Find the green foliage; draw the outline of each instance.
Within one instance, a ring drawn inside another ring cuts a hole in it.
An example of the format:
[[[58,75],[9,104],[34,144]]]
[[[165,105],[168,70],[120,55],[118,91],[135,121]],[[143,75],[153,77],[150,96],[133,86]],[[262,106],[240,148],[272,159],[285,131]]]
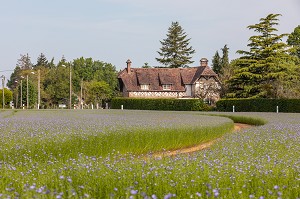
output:
[[[287,43],[295,48],[293,48],[293,52],[292,54],[296,55],[299,59],[300,57],[300,25],[298,25],[294,30],[288,37]]]
[[[210,110],[210,107],[201,100],[199,99],[150,99],[142,98],[144,99],[138,98],[113,98],[111,103],[113,104],[111,105],[113,109],[120,109],[122,104],[125,110],[126,109],[147,110],[165,110],[184,111],[206,111]]]
[[[273,27],[278,24],[280,14],[269,14],[266,18],[262,18],[258,24],[248,26],[249,30],[253,30],[259,34],[250,37],[248,46],[251,50],[247,51],[238,50],[238,54],[244,55],[236,61],[238,67],[234,75],[228,82],[230,90],[227,96],[231,98],[279,98],[286,97],[286,87],[291,82],[298,78],[295,74],[296,67],[294,58],[288,53],[288,45],[282,42],[283,37],[287,36],[287,34],[282,34],[278,35],[275,33],[277,29]],[[292,89],[288,95],[288,98],[297,95]]]
[[[228,68],[229,68],[229,48],[227,47],[227,43],[221,50],[222,50],[222,53],[223,55],[221,59],[221,74],[223,69],[224,70]]]
[[[13,93],[9,90],[6,88],[4,88],[4,105],[6,108],[8,104],[9,106],[10,101],[12,101],[13,97]],[[0,107],[3,108],[3,91],[1,88],[0,93],[0,105],[1,103]]]
[[[21,101],[20,96],[20,85],[21,79],[23,80],[22,97],[22,101],[26,106],[26,81],[23,79],[29,74],[29,88],[30,106],[33,107],[37,100],[38,69],[40,72],[40,87],[41,107],[47,108],[56,107],[60,104],[69,104],[70,90],[70,69],[71,67],[72,95],[72,104],[76,104],[79,100],[79,96],[81,95],[81,86],[84,85],[83,88],[83,98],[89,97],[88,101],[91,99],[89,94],[95,91],[87,90],[92,87],[87,86],[91,81],[104,82],[109,86],[109,92],[105,92],[107,96],[114,96],[118,94],[117,70],[112,64],[99,61],[95,61],[91,58],[82,58],[74,59],[73,62],[68,62],[63,56],[56,66],[54,63],[54,58],[49,62],[44,54],[42,52],[38,58],[36,63],[32,69],[29,55],[23,56],[18,61],[18,63],[7,84],[10,89],[13,90],[16,100]],[[103,95],[96,98],[102,99]],[[30,62],[30,68],[27,63],[27,62]],[[36,74],[31,74],[33,72]]]
[[[160,42],[162,46],[158,52],[161,58],[156,58],[157,61],[166,66],[171,68],[186,67],[188,63],[189,64],[193,63],[193,61],[191,61],[191,55],[195,53],[195,51],[189,44],[190,39],[186,39],[187,35],[179,24],[178,22],[172,22],[171,27],[169,27],[168,31],[167,38]]]
[[[278,106],[280,112],[300,113],[300,99],[224,99],[220,100],[216,103],[218,112],[219,111],[233,112],[233,106],[235,107],[235,111],[238,112],[275,112],[277,111],[276,107]]]
[[[37,59],[37,62],[35,66],[34,64],[34,68],[44,66],[42,67],[47,67],[48,65],[48,61],[46,57],[42,52]]]
[[[212,64],[212,69],[215,73],[219,74],[221,70],[221,61],[222,61],[220,56],[217,50],[214,56],[213,55]]]
[[[102,104],[102,101],[110,98],[112,94],[112,90],[111,90],[109,85],[106,82],[102,81],[98,82],[96,81],[92,81],[87,84],[87,103],[92,103],[96,104],[98,103]]]
[[[45,91],[47,94],[46,98],[43,98],[45,105],[49,106],[61,104],[69,104],[70,89],[69,76],[70,72],[69,71],[69,67],[59,66],[58,67],[51,69],[48,73],[43,84]]]

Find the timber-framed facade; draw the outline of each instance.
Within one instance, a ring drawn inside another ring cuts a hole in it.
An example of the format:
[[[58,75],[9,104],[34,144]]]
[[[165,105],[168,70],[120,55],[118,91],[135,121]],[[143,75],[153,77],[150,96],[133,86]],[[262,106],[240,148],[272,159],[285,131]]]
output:
[[[217,75],[208,65],[208,60],[203,57],[200,61],[200,66],[185,68],[131,68],[131,60],[127,60],[127,67],[118,74],[118,78],[120,87],[123,97],[142,98],[201,98],[213,103],[219,100],[220,96],[219,92],[220,88],[220,82]]]

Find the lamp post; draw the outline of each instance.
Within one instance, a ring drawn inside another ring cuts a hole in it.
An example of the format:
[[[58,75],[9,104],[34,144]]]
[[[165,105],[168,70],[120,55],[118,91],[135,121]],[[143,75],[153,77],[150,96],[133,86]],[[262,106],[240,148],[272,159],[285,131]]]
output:
[[[72,76],[71,69],[71,63],[70,66],[70,76],[69,74],[70,78],[70,94],[69,103],[70,109],[72,109],[71,105],[72,105],[71,99],[72,100],[71,98],[72,94],[72,78],[71,74]]]
[[[27,97],[26,95],[27,99],[27,109],[29,109],[29,91],[28,78],[28,74],[26,75],[27,85]],[[33,72],[31,72],[31,74],[36,74]]]
[[[41,108],[40,107],[40,69],[38,69],[38,100],[37,109]]]
[[[4,88],[5,76],[3,75],[1,76],[2,80],[2,96],[3,94],[2,99],[2,105],[4,110],[5,101],[4,97],[5,99],[5,96],[4,91],[5,93]]]
[[[72,98],[71,99],[72,95],[72,76],[71,69],[71,65],[70,63],[69,74],[69,109],[72,109],[71,105],[72,107],[72,100],[71,102]],[[61,66],[66,67],[64,64]]]
[[[27,110],[29,107],[29,95],[28,97],[29,93],[28,82],[28,74],[26,75],[27,85],[26,92],[26,96]]]
[[[80,99],[80,108],[83,109],[83,104],[82,97],[83,83],[83,77],[81,81],[81,86]]]
[[[21,76],[21,81],[20,79],[21,83],[21,85],[20,89],[21,87],[20,92],[21,90],[20,95],[20,106],[22,110],[23,108],[23,101],[22,96],[23,98],[22,94],[23,90],[22,85],[22,78],[23,78],[25,77]]]

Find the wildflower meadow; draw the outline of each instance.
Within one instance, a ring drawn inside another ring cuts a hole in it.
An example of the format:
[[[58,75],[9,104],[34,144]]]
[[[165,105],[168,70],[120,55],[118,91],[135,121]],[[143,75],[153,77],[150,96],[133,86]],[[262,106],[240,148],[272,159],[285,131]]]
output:
[[[300,198],[300,114],[274,113],[215,113],[187,112],[111,110],[18,110],[6,110],[0,112],[0,198],[153,198],[260,198]],[[218,141],[208,149],[186,154],[180,154],[168,157],[154,157],[155,153],[184,148],[217,139]],[[247,129],[233,132],[233,120],[258,125]]]

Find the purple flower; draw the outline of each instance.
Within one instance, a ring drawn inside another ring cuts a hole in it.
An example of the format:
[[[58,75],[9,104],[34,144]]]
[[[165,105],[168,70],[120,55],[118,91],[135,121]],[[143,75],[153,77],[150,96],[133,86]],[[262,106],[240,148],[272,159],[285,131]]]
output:
[[[138,190],[132,190],[129,192],[133,195],[136,195],[138,192]]]

